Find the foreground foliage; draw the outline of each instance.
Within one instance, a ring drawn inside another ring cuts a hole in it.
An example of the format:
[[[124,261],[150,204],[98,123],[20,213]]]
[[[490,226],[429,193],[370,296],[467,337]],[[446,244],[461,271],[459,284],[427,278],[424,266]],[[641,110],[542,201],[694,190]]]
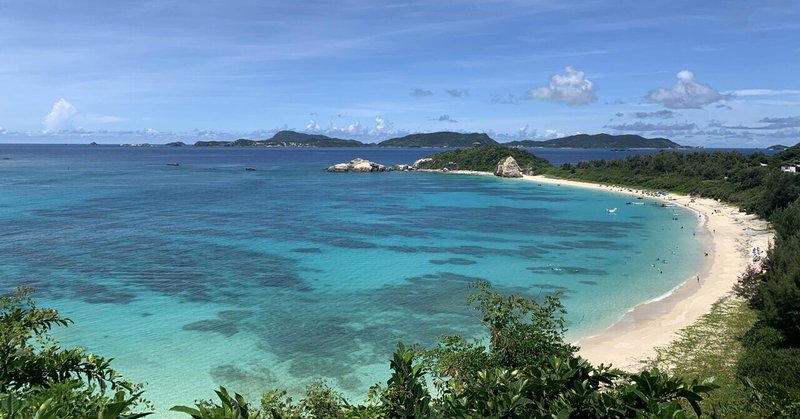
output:
[[[709,381],[685,380],[665,373],[655,368],[631,375],[602,365],[597,367],[574,355],[575,348],[564,341],[563,309],[557,295],[545,297],[541,302],[516,295],[508,296],[495,293],[487,282],[477,282],[469,302],[482,313],[482,321],[487,326],[488,343],[468,341],[459,337],[446,338],[438,347],[428,350],[398,345],[390,364],[393,373],[384,387],[374,386],[365,405],[352,405],[323,383],[312,384],[298,404],[279,390],[265,394],[260,412],[253,412],[239,395],[232,397],[224,388],[217,392],[221,402],[200,402],[196,408],[178,407],[173,409],[201,419],[248,418],[301,418],[324,417],[390,418],[583,417],[665,417],[678,418],[702,415],[700,401],[717,386]],[[429,372],[436,378],[437,391],[432,393],[424,380]]]
[[[30,297],[28,289],[19,289],[14,295],[0,298],[0,418],[34,417],[39,418],[140,418],[148,413],[131,413],[139,405],[148,405],[141,397],[141,387],[123,379],[121,375],[110,367],[111,360],[85,353],[81,348],[62,349],[48,333],[53,326],[66,326],[72,322],[52,309],[38,308]]]

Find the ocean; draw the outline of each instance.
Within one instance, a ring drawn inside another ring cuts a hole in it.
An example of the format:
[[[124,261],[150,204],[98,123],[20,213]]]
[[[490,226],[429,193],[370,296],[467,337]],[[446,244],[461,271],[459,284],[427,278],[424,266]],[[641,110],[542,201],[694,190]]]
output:
[[[0,145],[0,292],[7,293],[16,286],[33,285],[38,305],[56,308],[76,324],[53,331],[65,347],[82,346],[91,352],[114,358],[113,366],[134,381],[147,383],[145,396],[156,404],[160,418],[169,407],[211,397],[219,384],[257,400],[263,391],[279,387],[297,395],[312,380],[323,378],[356,403],[362,400],[369,386],[389,379],[389,359],[396,343],[431,345],[445,335],[484,336],[479,314],[465,305],[472,281],[486,278],[500,292],[518,292],[534,298],[560,291],[568,313],[568,336],[572,340],[604,330],[638,303],[662,297],[700,270],[704,253],[692,234],[698,227],[697,216],[681,207],[630,206],[625,195],[492,177],[410,172],[356,174],[324,172],[326,166],[360,156],[384,164],[409,163],[436,150],[421,149],[273,149],[137,147],[70,145]],[[626,152],[538,149],[533,152],[558,164],[586,159],[622,157]]]

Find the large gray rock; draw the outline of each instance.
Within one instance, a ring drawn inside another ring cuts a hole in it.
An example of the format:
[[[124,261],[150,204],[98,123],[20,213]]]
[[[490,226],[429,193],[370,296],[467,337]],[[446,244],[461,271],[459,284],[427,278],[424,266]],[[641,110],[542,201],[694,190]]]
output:
[[[523,176],[519,167],[516,161],[513,157],[509,156],[503,159],[498,163],[494,172],[494,175],[509,178],[520,178]]]
[[[329,172],[347,172],[349,169],[348,164],[344,163],[340,163],[328,167],[327,170]]]
[[[356,158],[347,163],[341,163],[330,166],[326,169],[329,172],[382,172],[387,170],[385,166],[362,158]]]
[[[362,161],[355,162],[350,169],[353,172],[369,172],[373,171],[373,167],[371,163],[367,161],[362,160]]]
[[[431,158],[422,158],[417,160],[412,164],[412,168],[414,169],[418,169],[421,164],[434,160]]]

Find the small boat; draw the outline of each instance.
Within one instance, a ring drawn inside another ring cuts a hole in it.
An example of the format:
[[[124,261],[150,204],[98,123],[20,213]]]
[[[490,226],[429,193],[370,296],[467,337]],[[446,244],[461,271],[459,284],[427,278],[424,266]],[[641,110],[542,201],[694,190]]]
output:
[[[166,163],[167,166],[172,166],[176,167],[180,165],[179,163]]]
[[[628,205],[641,206],[646,205],[642,202],[627,202],[626,204]]]
[[[611,209],[606,209],[606,212],[609,213],[615,213],[617,210],[617,208],[613,208]]]

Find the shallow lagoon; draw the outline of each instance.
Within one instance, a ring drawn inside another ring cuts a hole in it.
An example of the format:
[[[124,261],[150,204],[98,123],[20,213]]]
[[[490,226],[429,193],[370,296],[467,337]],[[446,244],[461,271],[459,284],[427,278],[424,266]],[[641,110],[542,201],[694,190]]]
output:
[[[480,336],[479,316],[465,307],[469,283],[478,278],[490,279],[498,290],[538,296],[555,291],[563,291],[572,338],[594,333],[610,325],[635,304],[664,295],[698,270],[703,256],[691,234],[697,227],[695,216],[681,208],[626,206],[627,196],[488,177],[422,173],[329,174],[321,168],[359,155],[385,164],[406,163],[427,154],[430,150],[124,148],[105,146],[2,146],[0,168],[0,286],[4,291],[21,284],[34,285],[39,303],[53,306],[75,320],[75,325],[57,333],[65,345],[82,345],[94,352],[116,358],[114,365],[134,380],[148,382],[147,393],[160,409],[210,396],[218,383],[255,397],[272,386],[297,391],[315,378],[325,378],[357,401],[371,384],[388,379],[388,359],[396,342],[430,344],[447,333]],[[620,208],[613,215],[605,208]]]

